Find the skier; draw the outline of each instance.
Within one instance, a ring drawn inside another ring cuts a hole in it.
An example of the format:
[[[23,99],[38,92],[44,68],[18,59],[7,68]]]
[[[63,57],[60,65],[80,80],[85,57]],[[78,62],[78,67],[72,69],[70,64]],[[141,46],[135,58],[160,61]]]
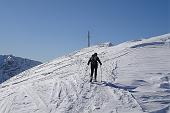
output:
[[[96,82],[97,80],[96,81],[97,74],[98,62],[99,62],[101,66],[102,64],[98,56],[97,57],[97,53],[94,53],[91,57],[88,62],[88,66],[91,62],[91,75],[90,82],[92,82],[93,77],[93,73],[95,70],[95,77],[94,75],[95,79],[94,81]]]

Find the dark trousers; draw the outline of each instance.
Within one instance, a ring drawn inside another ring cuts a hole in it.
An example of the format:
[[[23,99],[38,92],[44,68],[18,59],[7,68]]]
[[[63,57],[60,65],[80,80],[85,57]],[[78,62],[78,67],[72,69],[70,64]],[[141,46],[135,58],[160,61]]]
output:
[[[97,66],[93,67],[92,65],[91,67],[91,80],[89,81],[92,81],[94,70],[95,72],[95,77],[94,75],[96,81],[97,76]]]

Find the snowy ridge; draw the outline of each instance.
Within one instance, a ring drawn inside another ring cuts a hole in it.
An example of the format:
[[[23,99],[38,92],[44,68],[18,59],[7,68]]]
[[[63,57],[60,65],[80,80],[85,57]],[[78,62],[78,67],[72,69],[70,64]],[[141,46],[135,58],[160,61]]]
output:
[[[3,81],[7,80],[15,75],[16,75],[28,69],[38,65],[42,63],[40,62],[31,60],[18,57],[16,57],[12,55],[0,55],[0,83],[5,82]]]
[[[170,93],[169,81],[170,75],[170,52],[169,47],[166,43],[162,44],[155,44],[155,42],[167,42],[170,36],[169,34],[149,39],[145,39],[138,41],[133,41],[127,42],[114,46],[108,43],[94,46],[80,50],[46,63],[37,66],[25,71],[18,75],[8,80],[0,85],[0,113],[141,113],[145,112],[156,113],[169,113]],[[103,64],[102,66],[98,68],[98,83],[89,83],[90,67],[87,66],[87,61],[94,52],[97,52]],[[136,46],[146,43],[152,43],[153,42],[154,44],[142,46]]]

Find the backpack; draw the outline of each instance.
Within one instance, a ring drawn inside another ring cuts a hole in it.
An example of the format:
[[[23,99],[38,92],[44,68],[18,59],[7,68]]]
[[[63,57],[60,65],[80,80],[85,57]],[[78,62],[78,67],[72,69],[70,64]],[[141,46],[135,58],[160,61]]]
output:
[[[92,55],[91,60],[91,64],[93,65],[97,65],[97,58],[99,57]]]

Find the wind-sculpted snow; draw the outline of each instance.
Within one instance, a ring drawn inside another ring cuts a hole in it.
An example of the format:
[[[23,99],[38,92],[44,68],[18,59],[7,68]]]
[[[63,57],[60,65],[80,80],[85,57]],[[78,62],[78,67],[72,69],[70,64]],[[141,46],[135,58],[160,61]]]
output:
[[[161,46],[165,44],[165,42],[154,42],[150,43],[144,43],[130,47],[132,48],[136,48],[148,46],[155,46],[156,45]]]
[[[133,94],[134,95],[144,111],[148,112],[157,113],[170,113],[166,110],[169,109],[170,103],[170,73],[170,59],[169,61],[170,55],[170,48],[168,45],[164,45],[160,46],[156,45],[155,46],[151,45],[153,47],[147,46],[140,48],[135,48],[131,50],[133,50],[128,56],[120,58],[118,64],[118,73],[117,75],[118,77],[116,82],[130,86],[133,86],[137,88],[133,89],[132,95]]]
[[[146,46],[138,48],[130,48],[133,46],[143,43],[151,43],[151,39],[147,39],[139,41],[126,42],[116,46],[108,46],[111,44],[103,44],[94,46],[80,50],[46,63],[40,65],[26,71],[16,76],[1,84],[0,93],[0,113],[124,113],[163,112],[168,113],[170,100],[169,99],[170,95],[169,88],[164,86],[169,85],[170,61],[170,54],[169,47],[165,44],[153,47]],[[103,65],[98,67],[98,75],[96,83],[89,83],[90,71],[90,67],[86,65],[90,57],[95,52],[97,52],[99,57],[103,64]],[[153,38],[153,42],[165,39],[165,36]]]

